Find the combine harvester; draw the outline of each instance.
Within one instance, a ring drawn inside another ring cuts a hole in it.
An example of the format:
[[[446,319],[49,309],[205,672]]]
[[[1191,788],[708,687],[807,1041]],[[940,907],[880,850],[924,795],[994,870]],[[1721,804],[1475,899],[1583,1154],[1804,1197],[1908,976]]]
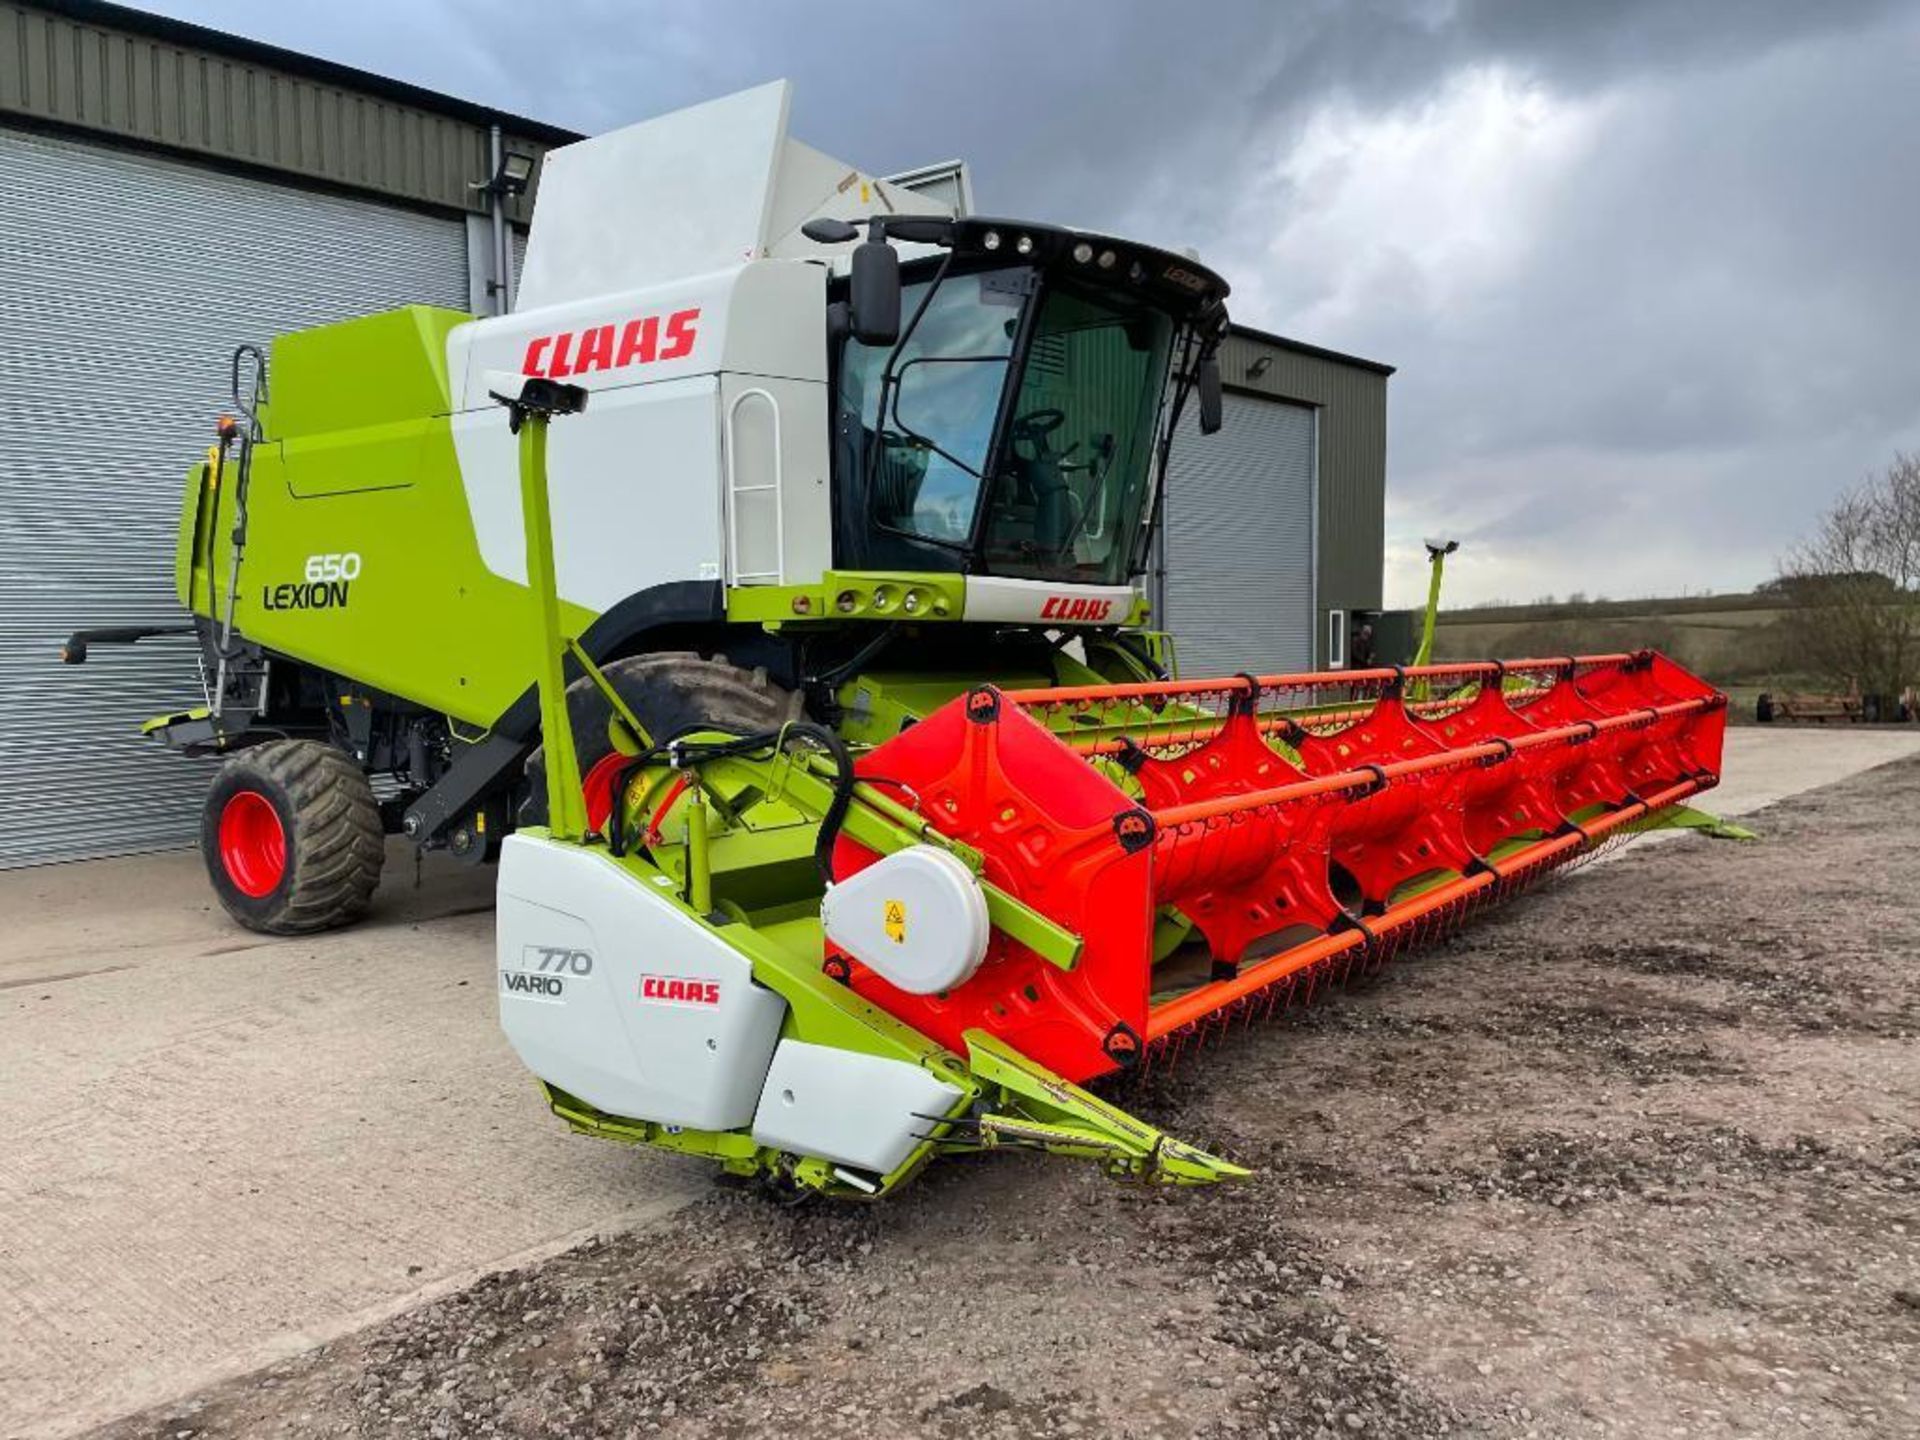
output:
[[[1012,1146],[1092,1159],[1116,1175],[1187,1184],[1243,1173],[1079,1088],[1151,1062],[1234,1017],[1306,997],[1631,832],[1673,819],[1717,778],[1724,697],[1654,653],[1197,680],[1170,678],[1139,596],[1173,425],[1190,402],[1216,431],[1226,283],[1191,259],[1102,235],[950,213],[787,139],[785,85],[770,86],[568,147],[547,157],[517,312],[487,320],[419,307],[282,338],[186,493],[177,578],[205,654],[206,705],[148,722],[176,749],[229,755],[208,799],[203,846],[215,888],[243,924],[288,934],[351,921],[368,905],[388,832],[499,867],[498,966],[502,1026],[562,1118],[581,1132],[697,1154],[794,1192],[884,1195],[935,1155]],[[80,631],[69,657],[139,635]]]

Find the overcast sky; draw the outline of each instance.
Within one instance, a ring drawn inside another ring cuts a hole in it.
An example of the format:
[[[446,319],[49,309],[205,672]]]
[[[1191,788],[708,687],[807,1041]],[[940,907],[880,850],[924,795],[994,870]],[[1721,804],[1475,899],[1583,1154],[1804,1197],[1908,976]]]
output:
[[[978,207],[1195,247],[1233,282],[1239,321],[1399,366],[1390,386],[1388,604],[1415,603],[1425,589],[1419,537],[1441,531],[1465,542],[1448,575],[1452,601],[1584,592],[1619,596],[1753,586],[1838,491],[1920,438],[1920,5],[1841,0],[1372,0],[1206,0],[1082,3],[732,0],[726,5],[627,0],[344,0],[268,7],[253,0],[148,0],[145,6],[591,133],[783,75],[796,82],[795,135],[876,173],[961,155],[972,164]]]

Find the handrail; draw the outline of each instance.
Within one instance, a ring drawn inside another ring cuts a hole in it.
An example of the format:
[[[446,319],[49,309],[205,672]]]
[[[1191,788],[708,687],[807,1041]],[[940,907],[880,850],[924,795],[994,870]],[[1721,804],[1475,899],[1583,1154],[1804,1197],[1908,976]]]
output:
[[[724,424],[728,511],[728,569],[730,582],[736,584],[772,582],[777,585],[785,585],[783,454],[780,407],[776,397],[763,387],[752,387],[742,391],[728,404]],[[735,423],[738,412],[744,403],[756,397],[765,400],[771,411],[773,424],[773,481],[763,484],[739,485],[736,466],[737,448]],[[741,496],[769,492],[774,496],[775,569],[743,572],[740,565]]]

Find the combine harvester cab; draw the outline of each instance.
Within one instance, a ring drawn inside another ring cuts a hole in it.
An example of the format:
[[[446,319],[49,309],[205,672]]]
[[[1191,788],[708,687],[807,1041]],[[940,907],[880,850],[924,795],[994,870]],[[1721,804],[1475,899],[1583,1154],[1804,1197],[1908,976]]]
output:
[[[869,753],[860,771],[912,795],[935,828],[985,855],[985,877],[1082,940],[1078,961],[1062,967],[997,932],[976,975],[943,994],[909,994],[844,954],[829,960],[862,997],[956,1050],[981,1030],[1075,1082],[1129,1067],[1254,1004],[1270,1009],[1453,927],[1466,915],[1665,817],[1718,779],[1725,697],[1661,655],[1642,654],[1007,692],[980,687]],[[838,859],[843,880],[874,858],[843,840]]]

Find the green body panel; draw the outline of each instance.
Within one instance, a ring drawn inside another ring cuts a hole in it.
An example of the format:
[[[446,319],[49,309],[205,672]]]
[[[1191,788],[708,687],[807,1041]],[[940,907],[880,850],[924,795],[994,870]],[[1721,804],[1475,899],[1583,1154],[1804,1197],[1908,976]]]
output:
[[[536,644],[528,589],[487,569],[473,529],[452,439],[445,356],[447,331],[471,318],[451,311],[411,308],[281,337],[271,349],[272,398],[263,415],[266,439],[255,447],[248,493],[248,527],[233,621],[239,632],[258,645],[476,726],[490,725],[534,679],[522,660]],[[198,465],[190,476],[181,527],[181,598],[195,614],[223,620],[237,475],[231,456],[216,487],[214,469]],[[352,578],[309,582],[309,561],[324,575],[327,559],[357,556]],[[594,618],[589,611],[561,602],[562,624],[576,634]]]
[[[273,343],[271,361],[271,434],[287,440],[338,432],[345,417],[363,428],[446,414],[451,409],[445,346],[450,331],[476,318],[463,312],[423,306],[411,306],[342,323],[287,334]]]
[[[184,609],[197,614],[211,614],[212,601],[208,589],[212,577],[206,549],[212,532],[214,508],[218,499],[219,451],[213,448],[205,460],[189,472],[183,492],[175,561],[175,593]]]
[[[728,619],[778,625],[910,620],[915,622],[959,620],[964,616],[965,586],[962,576],[893,572],[850,572],[828,571],[819,583],[809,585],[736,587],[728,592]]]

